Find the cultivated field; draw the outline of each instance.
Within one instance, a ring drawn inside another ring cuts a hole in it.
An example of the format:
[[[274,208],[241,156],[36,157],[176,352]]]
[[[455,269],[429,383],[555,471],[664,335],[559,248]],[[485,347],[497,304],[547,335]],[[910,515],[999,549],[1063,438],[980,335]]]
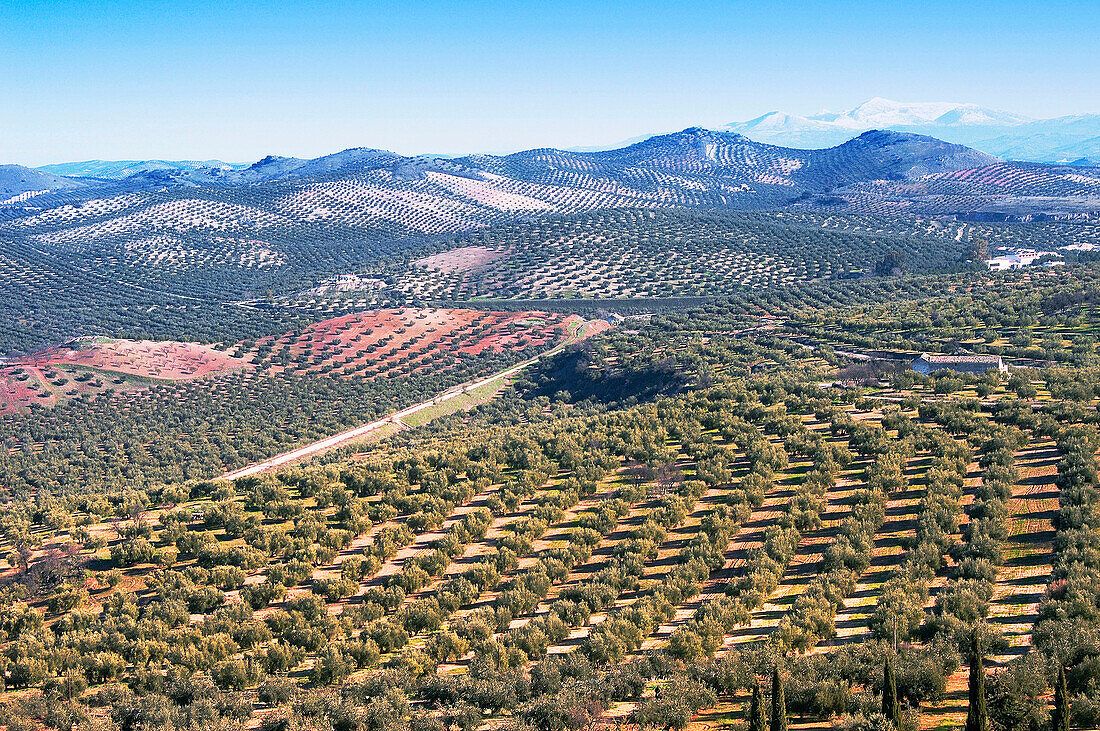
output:
[[[236,358],[205,345],[166,341],[135,341],[100,338],[85,338],[6,362],[0,369],[0,413],[20,412],[31,405],[50,406],[63,399],[122,391],[132,391],[151,381],[189,381],[251,368],[246,360]]]
[[[267,372],[311,372],[350,377],[368,377],[384,374],[412,374],[423,370],[442,371],[465,357],[504,352],[524,353],[547,347],[573,334],[585,320],[580,317],[541,312],[521,312],[501,313],[472,310],[402,308],[349,315],[327,320],[279,337],[268,337],[237,346],[236,352]]]
[[[1090,246],[1089,242],[1100,241],[1100,229],[1090,222],[1017,225],[962,222],[919,216],[905,218],[793,211],[731,215],[687,213],[676,211],[611,211],[482,229],[454,242],[454,248],[444,249],[412,267],[392,268],[393,289],[410,298],[440,301],[459,301],[482,298],[512,300],[736,295],[759,289],[777,289],[824,279],[843,280],[869,276],[889,265],[912,273],[966,264],[977,241],[993,255],[1001,248],[1033,247],[1073,256],[1064,246]],[[428,266],[429,261],[446,263],[441,266]]]
[[[354,654],[363,643],[381,657],[367,664],[424,664],[445,675],[478,674],[487,659],[473,647],[488,618],[506,608],[509,620],[489,630],[491,640],[515,654],[510,663],[622,662],[647,652],[688,660],[714,641],[719,661],[751,643],[780,637],[816,654],[874,639],[877,591],[901,566],[927,506],[926,480],[938,456],[966,441],[952,434],[951,410],[899,410],[888,402],[833,407],[830,418],[787,410],[733,408],[746,421],[705,418],[689,440],[684,436],[659,444],[656,468],[600,449],[574,453],[587,467],[566,468],[567,457],[552,440],[521,458],[537,471],[499,464],[486,480],[472,480],[472,468],[438,485],[424,473],[406,487],[407,496],[354,485],[403,483],[406,478],[372,456],[366,465],[344,468],[322,496],[304,492],[295,474],[240,479],[236,484],[195,486],[174,505],[145,512],[137,522],[88,525],[96,559],[124,570],[120,584],[139,601],[154,600],[166,590],[154,570],[156,555],[203,535],[199,545],[179,551],[171,570],[193,577],[227,569],[234,577],[213,594],[197,583],[173,589],[205,623],[233,610],[242,630],[267,626],[294,646],[293,632],[335,621],[351,632],[290,662],[315,681],[369,672],[333,665],[333,651]],[[1038,438],[1017,450],[1020,479],[1009,502],[1006,562],[997,572],[989,616],[1007,635],[1011,652],[993,662],[1006,662],[1027,647],[1033,612],[1036,591],[1050,578],[1050,551],[1033,540],[1052,529],[1049,498],[1051,442]],[[847,561],[851,583],[825,628],[805,626],[807,592],[836,570],[837,541],[853,541],[860,530],[869,542]],[[289,555],[253,562],[258,546],[237,524],[275,533],[299,533],[308,520],[319,527],[306,564]],[[894,478],[880,471],[898,427],[908,434],[917,428],[932,451],[914,451]],[[921,704],[929,729],[961,714],[957,678],[950,677],[944,697]],[[807,490],[807,476],[822,470],[822,457],[792,445],[794,436],[847,462],[818,492]],[[954,581],[951,561],[932,579],[923,621],[934,627],[941,613],[935,597]],[[704,540],[714,547],[709,570],[688,580],[685,562]],[[879,518],[861,524],[852,513],[886,479]],[[717,605],[745,614],[719,635],[702,619]],[[84,611],[103,611],[111,589],[92,581]],[[704,713],[736,716],[745,697],[736,694]],[[963,492],[971,497],[982,472],[973,461],[964,470]],[[950,552],[966,547],[965,515],[946,545]],[[605,723],[628,717],[637,702],[609,708]],[[158,525],[146,539],[124,538],[138,525]],[[971,415],[991,427],[995,401]],[[308,609],[300,629],[282,623]],[[661,614],[652,614],[657,598],[669,603]],[[916,401],[940,399],[917,388]],[[444,445],[420,447],[425,456]],[[884,438],[878,447],[869,447],[868,438]]]

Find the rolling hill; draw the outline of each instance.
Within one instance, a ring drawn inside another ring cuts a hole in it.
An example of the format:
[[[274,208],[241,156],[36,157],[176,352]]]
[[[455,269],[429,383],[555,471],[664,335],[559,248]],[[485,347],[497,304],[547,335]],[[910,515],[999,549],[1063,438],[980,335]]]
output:
[[[805,229],[806,245],[766,250],[774,230],[769,223],[756,234],[736,222],[728,239],[698,247],[692,222],[663,243],[663,233],[639,250],[628,240],[619,244],[652,279],[622,287],[621,277],[570,284],[554,280],[556,267],[573,271],[572,257],[583,255],[605,275],[615,268],[615,250],[599,253],[600,236],[620,241],[622,232],[599,230],[612,219],[599,214],[611,210],[798,211],[832,215],[1004,215],[1005,210],[1047,215],[1087,215],[1100,209],[1100,169],[1002,162],[966,147],[910,133],[873,131],[826,150],[803,150],[762,144],[732,133],[693,128],[614,150],[584,153],[542,148],[503,156],[474,155],[462,158],[410,157],[362,147],[311,160],[271,156],[244,168],[149,169],[120,180],[63,177],[24,168],[7,168],[11,192],[0,208],[0,265],[4,295],[0,351],[19,353],[80,335],[219,339],[252,337],[295,327],[304,310],[324,318],[353,305],[363,308],[402,304],[421,297],[524,297],[526,274],[511,271],[509,258],[485,270],[502,272],[499,281],[470,281],[409,268],[415,259],[474,244],[453,241],[456,236],[547,218],[572,218],[598,229],[539,252],[538,297],[605,296],[698,296],[714,276],[719,291],[872,270],[882,255],[883,239],[845,242],[842,256],[829,249],[831,232],[816,223]],[[935,266],[959,259],[959,251],[946,256],[940,235],[898,248],[912,258]],[[291,318],[262,323],[240,305],[282,308],[293,301]],[[331,299],[329,282],[342,275],[364,276],[365,285],[337,284],[354,296]],[[721,252],[723,264],[704,277],[706,252]],[[510,248],[523,238],[501,242],[493,233],[491,249]],[[684,256],[674,263],[665,254],[682,248]],[[627,227],[643,234],[647,223]]]
[[[18,165],[0,165],[0,206],[22,201],[6,200],[26,194],[50,191],[71,191],[89,187],[89,181],[64,177]]]
[[[100,207],[95,201],[136,195],[123,218],[144,200],[149,207],[167,199],[189,199],[205,212],[201,218],[173,221],[158,214],[152,217],[178,231],[200,228],[239,229],[262,219],[289,219],[317,229],[345,228],[388,236],[437,234],[465,230],[520,217],[618,207],[698,206],[737,209],[763,209],[818,202],[813,196],[834,193],[846,187],[894,183],[1003,164],[994,157],[963,146],[908,132],[870,131],[826,149],[801,149],[764,144],[735,133],[692,128],[677,133],[652,137],[622,148],[592,152],[535,149],[503,156],[475,155],[460,158],[408,157],[370,148],[355,148],[310,160],[271,155],[248,166],[205,167],[201,165],[141,163],[137,173],[118,180],[59,177],[25,169],[9,173],[11,194],[45,191],[32,205],[13,200],[0,209],[0,219],[24,218],[20,228],[38,228],[36,218],[23,214],[91,201],[90,211]],[[995,194],[1041,197],[1051,213],[1092,205],[1089,192],[1054,179],[1061,175],[1095,178],[1089,168],[1069,168],[1041,174],[1052,186],[1036,185],[1033,173],[1025,190],[1005,186]],[[54,214],[55,223],[79,227],[91,223],[87,215]],[[992,193],[985,189],[968,191],[968,206],[980,209]],[[875,201],[859,196],[846,198],[848,206],[877,212]],[[248,211],[235,207],[215,209],[198,201],[243,203]],[[925,198],[921,211],[955,213],[957,203],[937,210]],[[906,195],[894,186],[889,196]]]
[[[113,180],[119,180],[148,171],[160,170],[173,171],[183,171],[205,169],[216,169],[220,170],[242,168],[248,166],[240,163],[227,163],[220,160],[196,160],[172,161],[171,160],[92,160],[52,164],[36,167],[37,170],[61,176],[76,177],[89,177]]]

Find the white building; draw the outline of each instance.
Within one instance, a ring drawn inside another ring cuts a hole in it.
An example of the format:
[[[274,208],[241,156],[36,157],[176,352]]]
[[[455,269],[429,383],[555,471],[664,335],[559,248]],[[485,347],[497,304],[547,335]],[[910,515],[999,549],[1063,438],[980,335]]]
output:
[[[1008,369],[1002,358],[996,355],[979,355],[975,354],[953,355],[944,355],[924,353],[913,361],[912,366],[913,371],[927,375],[940,370],[949,370],[958,373],[981,375],[991,370],[996,370],[1003,374],[1007,374]]]
[[[1036,261],[1044,257],[1063,259],[1062,255],[1055,252],[1028,250],[1017,250],[986,260],[987,265],[991,271],[1002,271],[1019,269],[1033,266]],[[1060,261],[1049,261],[1044,263],[1044,266],[1052,266],[1065,263]]]

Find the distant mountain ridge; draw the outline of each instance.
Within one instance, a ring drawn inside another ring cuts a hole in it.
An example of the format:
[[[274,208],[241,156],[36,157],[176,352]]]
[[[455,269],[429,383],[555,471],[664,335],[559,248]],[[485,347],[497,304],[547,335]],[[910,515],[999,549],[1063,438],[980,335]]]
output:
[[[577,175],[602,174],[637,183],[643,175],[672,174],[707,180],[702,184],[730,201],[747,192],[773,200],[808,193],[818,193],[859,181],[882,179],[904,179],[930,173],[974,168],[998,162],[991,155],[919,135],[881,131],[868,132],[832,148],[817,150],[787,148],[760,143],[734,133],[691,128],[677,133],[655,136],[619,149],[583,153],[554,150],[531,150],[502,157],[476,156],[454,160],[493,173],[506,174],[534,182],[559,182],[568,170]],[[685,186],[686,180],[680,179],[679,186],[698,188],[698,184]]]
[[[227,163],[220,160],[199,160],[173,161],[155,159],[157,160],[122,160],[118,161],[94,160],[61,163],[39,166],[37,170],[61,176],[74,177],[86,177],[118,180],[138,174],[159,170],[178,171],[209,169],[231,170],[246,167],[248,163]]]
[[[92,177],[58,177],[42,169],[27,173],[45,180],[59,180],[69,187],[96,186],[108,181],[134,190],[170,186],[236,185],[387,170],[398,179],[418,178],[431,171],[480,179],[484,174],[516,177],[531,182],[549,182],[559,179],[564,171],[635,178],[642,169],[721,178],[725,181],[752,185],[781,186],[818,191],[861,180],[881,178],[888,179],[980,166],[996,161],[989,155],[924,136],[884,131],[869,132],[825,150],[785,148],[754,141],[740,134],[694,127],[672,134],[654,136],[620,148],[587,152],[541,148],[504,155],[474,155],[450,158],[422,156],[409,157],[374,148],[354,148],[309,160],[271,155],[251,164],[209,166],[198,163],[133,163],[136,172],[124,178]],[[72,163],[71,167],[103,172],[121,171],[123,163]],[[48,167],[64,170],[65,164]]]
[[[612,208],[705,207],[745,210],[820,207],[876,212],[966,213],[986,211],[994,201],[998,212],[1012,209],[1025,197],[1029,215],[1100,211],[1097,186],[1100,170],[1021,163],[1005,163],[984,152],[916,133],[872,129],[828,149],[801,149],[760,143],[738,133],[694,127],[607,151],[581,152],[544,148],[510,154],[457,157],[406,156],[371,148],[354,148],[309,160],[271,155],[248,166],[148,169],[122,179],[66,178],[24,168],[11,176],[0,209],[0,220],[27,217],[18,227],[55,240],[62,235],[35,212],[66,206],[67,236],[100,236],[122,227],[135,232],[161,229],[168,240],[196,228],[255,233],[266,227],[296,229],[295,236],[340,230],[380,236],[421,236],[463,231],[508,220]],[[931,115],[942,109],[920,109],[906,113]],[[865,118],[884,112],[868,109]]]
[[[800,116],[778,111],[769,113],[748,121],[731,123],[722,127],[723,131],[741,134],[760,142],[799,148],[822,148],[834,146],[861,132],[873,129],[884,129],[932,136],[945,141],[966,145],[1004,159],[1038,162],[1100,164],[1100,114],[1085,114],[1049,119],[1034,119],[1018,114],[985,108],[974,104],[896,102],[876,97],[846,112]]]
[[[645,222],[661,216],[667,221],[736,211],[765,212],[780,226],[808,215],[819,221],[821,246],[832,247],[832,218],[861,217],[852,225],[875,247],[887,246],[882,221],[905,219],[912,229],[942,230],[949,220],[1033,220],[1041,218],[1100,220],[1100,169],[1002,161],[967,147],[912,133],[875,130],[826,149],[798,149],[759,143],[737,133],[691,128],[617,149],[590,153],[538,148],[509,155],[472,155],[460,158],[409,157],[370,148],[351,149],[310,160],[270,156],[242,168],[148,169],[120,180],[65,177],[17,166],[0,167],[0,279],[8,283],[0,320],[20,334],[8,348],[59,341],[95,326],[84,293],[97,292],[99,306],[117,312],[117,323],[186,320],[196,328],[221,317],[262,317],[268,293],[301,293],[301,306],[312,312],[329,307],[313,295],[335,273],[356,273],[377,284],[351,286],[339,301],[363,309],[389,301],[398,283],[377,267],[415,252],[444,251],[477,240],[476,231],[504,224],[536,224],[514,246],[541,249],[560,239],[559,222],[575,219],[633,221],[630,249],[649,252],[642,259],[618,261],[614,266],[653,265],[680,250],[696,252],[678,263],[685,287],[696,287],[710,263],[697,252],[710,251],[706,230],[685,226],[670,250],[655,249]],[[585,257],[558,260],[529,282],[502,269],[516,295],[560,282],[560,291],[604,291],[588,280]],[[760,241],[755,255],[724,260],[732,273],[747,265],[769,272],[767,282],[795,281]],[[432,276],[407,283],[398,300],[428,303],[445,283]],[[863,265],[838,259],[830,274]],[[67,315],[51,320],[54,303],[62,303]],[[568,279],[580,277],[588,290],[576,290]],[[487,280],[486,288],[468,294],[503,291]],[[32,311],[46,314],[32,320],[22,315]],[[637,289],[655,296],[664,289]],[[751,227],[738,234],[755,239]],[[186,315],[203,302],[201,314]]]
[[[991,125],[1012,126],[1036,121],[1025,116],[981,107],[975,104],[962,104],[942,102],[908,103],[891,101],[880,97],[875,97],[844,113],[824,113],[812,116],[807,119],[833,124],[853,130],[862,130],[866,128],[888,129],[897,126],[915,126],[925,124],[935,124],[941,126],[976,125]]]
[[[8,198],[29,192],[44,191],[72,190],[89,187],[95,182],[60,176],[44,171],[13,164],[0,165],[0,202],[6,201]]]

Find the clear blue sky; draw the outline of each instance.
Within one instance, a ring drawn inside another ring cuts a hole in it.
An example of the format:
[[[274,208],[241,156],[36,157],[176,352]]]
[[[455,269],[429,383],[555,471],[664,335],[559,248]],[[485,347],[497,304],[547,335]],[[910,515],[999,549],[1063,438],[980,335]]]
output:
[[[681,2],[420,2],[139,1],[51,2],[0,0],[0,161],[34,164],[96,158],[214,158],[251,161],[269,153],[312,157],[352,146],[382,147],[404,153],[449,153],[605,144],[642,134],[748,119],[771,110],[805,113],[848,108],[876,95],[898,100],[970,102],[1041,117],[1100,110],[1100,1],[904,2],[837,1]]]

